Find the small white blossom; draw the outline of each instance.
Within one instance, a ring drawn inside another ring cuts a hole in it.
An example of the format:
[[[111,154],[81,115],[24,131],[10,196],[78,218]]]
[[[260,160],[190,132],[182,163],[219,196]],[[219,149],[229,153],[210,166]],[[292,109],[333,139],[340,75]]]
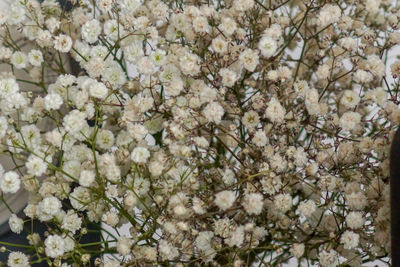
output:
[[[45,251],[46,255],[52,258],[55,258],[63,255],[65,251],[65,242],[63,238],[57,235],[51,235],[47,237],[44,243],[45,247]]]
[[[217,124],[219,124],[224,114],[224,110],[222,106],[219,103],[215,102],[211,102],[204,108],[203,113],[203,114],[209,122],[213,122]]]
[[[221,191],[215,195],[215,199],[214,201],[215,203],[220,209],[225,211],[226,210],[232,207],[232,206],[236,199],[235,193],[232,191]]]
[[[17,251],[12,251],[8,256],[8,258],[7,265],[11,267],[26,267],[31,266],[29,262],[28,258],[24,253]]]
[[[39,176],[43,175],[47,169],[47,164],[40,158],[34,155],[30,155],[26,164],[27,172],[32,175]]]
[[[55,93],[51,93],[45,96],[47,97],[44,98],[45,102],[44,103],[45,109],[49,111],[52,110],[58,110],[61,106],[63,104],[63,100],[61,96],[59,94]]]
[[[29,62],[28,57],[24,52],[16,51],[18,52],[13,53],[13,55],[11,57],[11,63],[14,67],[18,69],[22,69],[27,67]]]
[[[348,131],[354,130],[360,123],[361,119],[361,117],[360,113],[356,112],[351,111],[344,113],[340,119],[339,126],[345,130]]]
[[[246,194],[245,196],[242,204],[247,213],[251,215],[258,215],[262,212],[263,206],[263,198],[262,194],[258,193],[249,193],[251,194]]]
[[[357,247],[359,242],[359,235],[351,231],[345,231],[342,235],[340,239],[340,242],[345,245],[344,246],[345,249],[352,249]]]
[[[41,51],[37,50],[31,50],[28,55],[28,58],[31,65],[38,67],[40,67],[43,62],[43,56]]]
[[[93,19],[91,20],[86,22],[82,27],[82,38],[89,43],[94,43],[98,40],[98,36],[100,35],[102,29],[99,21],[95,19]]]
[[[272,38],[267,36],[263,36],[265,37],[262,37],[258,44],[258,48],[261,52],[261,53],[264,57],[268,58],[273,56],[277,50],[278,46],[276,41]]]
[[[131,156],[131,160],[135,162],[136,163],[146,163],[149,157],[150,157],[150,153],[147,148],[143,147],[137,147],[132,151]]]
[[[20,188],[21,181],[19,176],[16,172],[12,171],[10,171],[3,174],[3,175],[0,179],[0,189],[5,193],[16,193]]]
[[[17,217],[17,215],[13,214],[10,217],[8,222],[11,230],[13,233],[20,234],[22,232],[23,228],[23,220]]]
[[[54,44],[54,48],[59,51],[63,53],[68,53],[71,49],[73,43],[71,37],[62,34],[56,37],[55,36]]]

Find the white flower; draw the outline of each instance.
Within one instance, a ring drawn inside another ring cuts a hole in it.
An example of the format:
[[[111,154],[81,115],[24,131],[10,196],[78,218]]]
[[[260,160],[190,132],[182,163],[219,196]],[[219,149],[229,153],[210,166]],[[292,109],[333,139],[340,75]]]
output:
[[[334,250],[330,249],[332,250],[327,251],[325,250],[321,251],[318,255],[319,263],[320,263],[322,267],[335,267],[339,265],[339,257],[338,253]]]
[[[108,89],[103,83],[99,82],[95,82],[90,85],[89,90],[90,96],[100,99],[105,99],[108,94]]]
[[[44,105],[45,109],[49,111],[52,110],[58,110],[61,106],[63,104],[63,100],[61,96],[59,94],[55,93],[49,93],[44,99]]]
[[[193,27],[194,31],[199,32],[208,32],[210,27],[209,26],[207,18],[203,16],[196,16],[193,21]]]
[[[98,36],[100,35],[102,29],[99,21],[95,19],[93,19],[91,20],[86,22],[82,27],[82,38],[89,43],[94,43],[98,40]]]
[[[165,260],[172,260],[178,257],[179,255],[179,250],[167,241],[165,240],[160,240],[159,243],[159,253],[162,259]]]
[[[154,51],[150,54],[150,57],[153,62],[156,66],[161,66],[165,64],[166,62],[166,52],[164,50],[158,49]]]
[[[18,2],[14,2],[10,7],[11,8],[7,10],[8,18],[7,22],[12,25],[14,25],[23,22],[26,18],[26,12],[24,7]]]
[[[102,75],[102,80],[105,81],[109,82],[111,85],[111,86],[116,87],[123,85],[126,81],[126,76],[122,69],[118,65],[114,64],[111,64],[110,66],[106,68],[106,69]]]
[[[72,44],[72,40],[70,36],[61,34],[60,36],[55,37],[54,44],[54,48],[59,51],[63,53],[67,53],[71,50]]]
[[[111,20],[107,20],[104,25],[104,33],[107,37],[108,38],[114,41],[118,40],[117,39],[126,35],[124,28],[119,24],[118,24],[117,20],[113,19]]]
[[[200,71],[200,67],[198,63],[200,60],[200,58],[196,55],[191,53],[187,53],[182,57],[180,59],[180,67],[183,73],[189,75],[195,75]]]
[[[102,11],[106,13],[110,11],[112,7],[113,1],[114,0],[99,0],[97,4],[97,5]]]
[[[23,253],[18,251],[14,251],[10,253],[8,257],[7,265],[11,267],[27,267],[31,266],[29,262],[28,257]]]
[[[323,64],[319,66],[315,74],[319,80],[323,80],[327,79],[330,75],[330,66],[326,64]]]
[[[144,55],[143,49],[141,43],[139,42],[133,42],[133,43],[129,45],[124,48],[124,53],[126,58],[129,62],[136,63],[136,60]]]
[[[243,200],[243,202],[242,204],[246,212],[251,215],[258,215],[262,212],[264,203],[262,194],[258,193],[249,193],[251,194],[246,194]]]
[[[45,213],[47,215],[53,216],[57,214],[60,210],[62,206],[60,200],[53,196],[49,196],[49,197],[44,198],[39,204],[40,211]]]
[[[111,148],[114,144],[115,138],[113,132],[109,130],[99,129],[96,136],[96,145],[100,148],[106,150]]]
[[[359,242],[359,235],[351,231],[345,231],[342,235],[340,239],[340,242],[345,245],[344,246],[345,249],[352,249],[357,247]]]
[[[361,212],[353,211],[347,215],[345,220],[348,227],[352,229],[357,229],[361,228],[364,224],[365,220]]]
[[[136,11],[141,5],[141,1],[139,0],[122,0],[120,3],[122,10],[126,10],[128,12],[132,13]]]
[[[203,114],[209,122],[213,122],[217,124],[221,123],[221,120],[224,114],[224,110],[222,106],[217,102],[211,102],[204,108],[203,113]]]
[[[231,70],[226,68],[222,68],[221,70],[220,68],[219,74],[222,78],[222,84],[225,86],[230,87],[234,86],[234,85],[238,78],[239,78],[235,72]]]
[[[286,111],[285,109],[276,98],[272,98],[265,112],[266,116],[270,121],[275,122],[283,122]]]
[[[8,222],[11,230],[13,232],[19,234],[22,232],[23,228],[23,220],[18,217],[14,214],[13,213],[10,217]]]
[[[364,70],[358,69],[354,74],[354,80],[359,83],[368,83],[372,81],[373,79],[373,75],[370,73]]]
[[[235,173],[230,169],[226,169],[222,174],[222,179],[225,184],[225,185],[229,186],[235,183],[236,182]]]
[[[228,246],[233,247],[235,246],[239,248],[243,243],[244,239],[244,230],[245,230],[244,226],[239,226],[233,231],[231,231],[231,234],[229,238],[225,239],[225,242]]]
[[[91,200],[90,195],[91,194],[89,190],[87,188],[80,186],[78,188],[77,186],[71,194],[69,199],[73,208],[79,211],[81,211],[87,209],[88,207],[87,202],[88,204]]]
[[[345,130],[348,131],[354,130],[360,123],[361,119],[361,114],[357,112],[350,111],[345,113],[344,113],[340,119],[339,124],[340,127]]]
[[[212,245],[211,241],[214,235],[213,232],[209,231],[203,231],[199,233],[199,234],[196,238],[194,243],[197,249],[201,251],[205,256],[205,261],[208,262],[212,260],[216,255],[216,252],[212,246]]]
[[[215,195],[215,199],[214,202],[220,209],[225,211],[226,210],[230,208],[232,206],[236,199],[235,193],[232,191],[221,191]]]
[[[61,21],[54,17],[51,17],[45,21],[45,24],[48,29],[51,33],[53,33],[58,29],[59,29],[61,22]]]
[[[227,35],[232,35],[235,31],[237,28],[236,21],[229,17],[225,17],[223,18],[222,19],[220,25],[219,23],[219,28]]]
[[[138,142],[144,139],[148,133],[148,132],[147,128],[143,125],[139,124],[133,124],[129,123],[127,128],[129,135],[135,139]]]
[[[366,0],[365,3],[365,10],[373,15],[377,13],[379,9],[379,7],[382,1],[380,0]]]
[[[266,131],[261,130],[257,130],[259,131],[256,131],[253,138],[252,137],[252,141],[256,146],[261,147],[265,146],[266,145],[268,140],[267,139],[265,132]]]
[[[124,256],[128,255],[131,250],[132,240],[130,238],[126,237],[119,237],[116,248],[117,248],[118,253],[119,253],[123,256]]]
[[[255,111],[252,110],[245,113],[242,118],[242,123],[243,123],[245,127],[252,129],[256,127],[260,121],[260,119],[258,113]]]
[[[73,210],[69,210],[62,220],[62,225],[60,226],[64,229],[69,231],[73,234],[81,228],[82,220]]]
[[[65,251],[65,240],[61,237],[57,235],[51,235],[47,237],[44,243],[45,247],[45,251],[46,255],[52,258],[54,258],[59,257],[63,255]]]
[[[83,129],[87,124],[86,120],[85,119],[85,115],[84,113],[77,110],[72,110],[71,112],[64,117],[64,120],[63,125],[66,131],[72,133],[76,133]]]
[[[357,48],[357,42],[355,38],[349,37],[344,37],[339,40],[339,44],[345,49],[349,51],[355,51]]]
[[[143,56],[145,57],[141,57],[137,63],[137,68],[139,73],[142,74],[148,75],[152,74],[155,70],[155,66],[153,61],[147,56]]]
[[[343,94],[342,99],[341,97],[340,103],[346,107],[347,108],[353,108],[358,105],[359,101],[360,103],[360,98],[358,94],[355,92],[351,90],[346,90]]]
[[[363,210],[366,206],[368,203],[366,196],[361,192],[351,192],[350,194],[346,194],[346,200],[349,208],[355,210]]]
[[[47,169],[47,164],[40,158],[34,155],[30,155],[26,164],[25,165],[29,174],[36,176],[40,176],[45,173],[45,172]]]
[[[15,79],[11,78],[7,78],[5,79],[0,79],[0,96],[3,97],[7,97],[12,95],[18,92],[19,90],[19,86]]]
[[[28,57],[30,64],[37,67],[40,67],[43,62],[43,56],[41,51],[33,49],[29,52]]]
[[[228,45],[226,41],[219,37],[212,39],[211,47],[216,53],[223,54],[227,52]]]
[[[80,175],[79,180],[79,184],[83,186],[88,187],[94,182],[95,178],[95,173],[93,171],[87,170],[83,170]]]
[[[309,200],[303,201],[298,205],[297,212],[299,212],[300,215],[305,217],[309,217],[313,214],[316,209],[316,205],[314,201],[310,199]]]
[[[247,48],[241,53],[239,57],[239,61],[243,64],[243,67],[247,70],[251,72],[253,72],[259,63],[259,57],[257,51]]]
[[[20,69],[26,68],[28,64],[28,56],[23,52],[18,51],[14,52],[10,59],[11,63],[15,68]]]
[[[338,21],[341,15],[341,11],[340,7],[336,5],[335,5],[328,4],[324,5],[319,14],[318,18],[322,27],[324,27],[330,24]]]
[[[288,194],[279,194],[275,196],[275,198],[274,203],[276,208],[282,212],[284,213],[291,209],[292,205],[292,197]]]
[[[1,177],[0,182],[0,189],[5,193],[16,193],[20,188],[20,183],[21,183],[19,175],[15,172],[14,171],[10,171],[8,172],[7,172]]]
[[[261,53],[264,57],[268,58],[273,56],[277,50],[278,46],[276,41],[272,38],[268,36],[263,36],[265,37],[262,37],[258,44],[258,48],[261,52]]]
[[[137,147],[132,151],[131,156],[131,160],[135,162],[136,163],[146,163],[148,158],[150,157],[150,153],[147,148],[143,147]]]
[[[178,96],[184,88],[184,85],[182,79],[178,78],[174,79],[166,85],[165,91],[168,96]]]

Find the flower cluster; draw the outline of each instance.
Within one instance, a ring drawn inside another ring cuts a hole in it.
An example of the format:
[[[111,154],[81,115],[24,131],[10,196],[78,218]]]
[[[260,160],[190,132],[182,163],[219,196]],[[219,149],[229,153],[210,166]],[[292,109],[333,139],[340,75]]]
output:
[[[10,229],[20,234],[28,220],[39,220],[49,227],[45,236],[33,233],[27,236],[34,255],[11,252],[8,261],[9,266],[28,266],[30,262],[47,261],[55,266],[88,265],[91,260],[102,266],[209,266],[277,266],[293,258],[301,264],[319,264],[324,267],[356,266],[388,257],[390,250],[388,158],[390,142],[395,128],[400,122],[399,96],[400,61],[388,62],[392,48],[400,44],[400,7],[390,0],[340,1],[222,0],[215,1],[125,0],[74,1],[72,10],[66,11],[54,0],[22,0],[13,2],[8,11],[0,11],[1,36],[0,59],[10,70],[0,74],[0,137],[2,152],[13,158],[16,165],[13,170],[0,169],[0,189],[4,196],[26,190],[30,192],[29,202],[23,211],[27,218],[23,220],[14,214],[9,219]],[[97,223],[102,238],[95,250],[79,242],[88,232],[88,223]],[[80,65],[78,72],[71,67],[71,63]]]

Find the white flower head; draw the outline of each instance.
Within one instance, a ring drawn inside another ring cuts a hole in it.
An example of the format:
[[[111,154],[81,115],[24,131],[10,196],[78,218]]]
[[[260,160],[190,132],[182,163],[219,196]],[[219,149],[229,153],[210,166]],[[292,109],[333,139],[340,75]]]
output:
[[[232,206],[236,199],[235,193],[232,191],[221,191],[215,195],[215,199],[214,201],[217,206],[222,210],[224,210],[224,211],[228,209]]]
[[[45,172],[47,169],[47,164],[40,158],[32,154],[33,155],[30,155],[26,164],[27,172],[32,175],[36,176],[40,176],[45,173]]]
[[[63,255],[65,251],[65,239],[57,235],[51,235],[47,237],[44,243],[45,247],[45,251],[46,255],[52,258],[54,258],[59,257]]]
[[[12,171],[8,171],[10,172],[6,172],[0,179],[0,189],[5,193],[15,193],[20,189],[20,185],[21,181],[19,176],[16,172]]]
[[[9,219],[9,224],[11,231],[17,234],[21,233],[23,229],[23,220],[20,218],[16,216],[18,215],[12,214]]]
[[[265,37],[262,37],[258,44],[258,48],[261,52],[261,53],[264,57],[268,58],[273,56],[277,50],[278,46],[276,41],[272,38],[268,36],[263,36]]]
[[[89,43],[94,43],[98,40],[98,36],[99,36],[102,30],[99,20],[93,19],[91,20],[86,22],[82,27],[82,38]]]
[[[352,249],[357,247],[359,242],[359,234],[357,234],[351,231],[345,231],[342,235],[340,239],[340,241],[344,246],[345,249]]]
[[[344,113],[340,119],[339,124],[340,127],[347,131],[351,131],[353,130],[360,124],[361,120],[361,114],[357,112],[350,111],[345,113]]]
[[[14,251],[10,253],[8,257],[7,265],[11,267],[27,267],[31,266],[29,262],[28,257],[23,253],[18,251]]]
[[[43,56],[41,51],[33,49],[29,52],[28,57],[30,64],[37,67],[40,67],[43,62]]]
[[[286,110],[280,103],[278,99],[272,98],[265,112],[267,118],[273,122],[283,122],[285,114],[286,114]]]
[[[71,37],[67,35],[62,34],[56,37],[55,36],[54,44],[54,48],[59,51],[63,53],[67,53],[71,50],[73,42],[72,41]]]
[[[105,83],[97,82],[93,82],[95,83],[91,83],[90,87],[89,85],[89,90],[90,96],[100,99],[105,99],[108,94],[108,88],[103,84]]]
[[[251,215],[258,215],[262,212],[264,203],[262,194],[258,193],[249,193],[251,194],[246,194],[243,200],[243,202],[242,204],[246,212]]]
[[[7,97],[17,93],[19,90],[19,86],[15,79],[11,78],[7,78],[5,79],[0,79],[0,97]]]
[[[225,112],[222,106],[217,102],[211,102],[204,108],[203,113],[203,114],[209,122],[213,122],[217,124],[221,123],[221,120]]]
[[[131,160],[136,163],[146,163],[149,157],[150,157],[150,153],[147,148],[143,147],[137,147],[132,151],[131,156]]]
[[[11,57],[11,63],[14,67],[18,69],[22,69],[27,67],[29,62],[28,57],[25,53],[20,51],[15,51]]]

